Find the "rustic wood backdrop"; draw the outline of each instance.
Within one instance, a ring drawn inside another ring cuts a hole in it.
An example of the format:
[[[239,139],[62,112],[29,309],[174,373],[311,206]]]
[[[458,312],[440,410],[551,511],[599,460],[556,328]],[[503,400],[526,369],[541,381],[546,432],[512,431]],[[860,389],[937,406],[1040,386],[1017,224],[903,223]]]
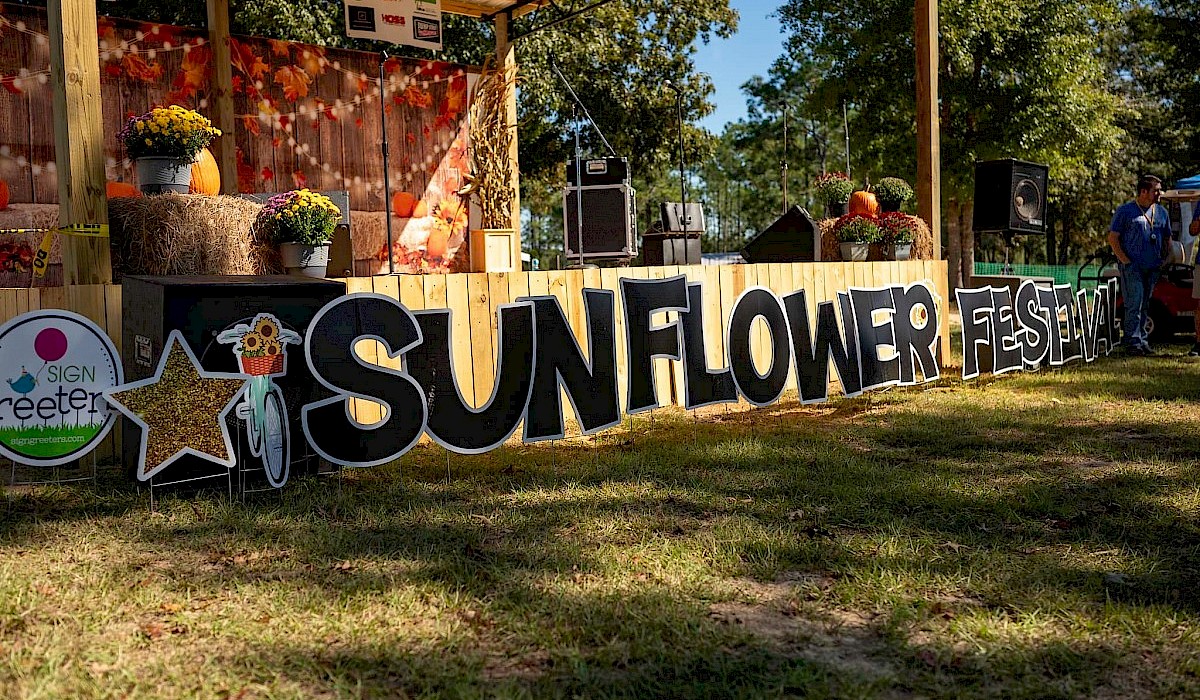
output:
[[[349,190],[356,257],[362,275],[386,269],[383,166],[380,148],[382,129],[378,55],[250,37],[235,37],[232,43],[236,132],[215,140],[212,151],[236,147],[239,189],[243,192],[277,192],[305,186],[317,190]],[[414,215],[394,220],[397,247],[392,251],[401,272],[445,272],[454,270],[458,249],[466,242],[467,208],[455,193],[468,166],[466,118],[469,90],[478,72],[469,67],[433,61],[390,59],[385,65],[384,105],[390,144],[390,181],[392,192],[407,192],[423,204]],[[33,206],[57,204],[46,12],[40,8],[0,3],[0,177],[7,183],[13,208],[0,214],[0,229],[42,226],[54,211]],[[212,54],[203,30],[102,17],[98,18],[107,176],[110,181],[136,183],[134,171],[117,136],[128,117],[160,105],[179,104],[209,114]]]

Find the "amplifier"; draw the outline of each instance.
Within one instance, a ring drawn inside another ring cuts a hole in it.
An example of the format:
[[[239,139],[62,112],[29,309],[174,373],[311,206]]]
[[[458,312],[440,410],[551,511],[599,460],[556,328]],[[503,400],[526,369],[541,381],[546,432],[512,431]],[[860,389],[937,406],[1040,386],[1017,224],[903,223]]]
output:
[[[582,240],[583,258],[618,258],[631,259],[637,255],[635,210],[635,191],[626,184],[564,188],[563,202],[565,257],[569,263],[579,259],[579,240],[577,220],[577,199],[582,191],[582,206],[583,232]]]
[[[629,184],[629,172],[627,158],[614,158],[588,159],[580,161],[583,172],[583,186],[590,186]],[[574,187],[578,185],[575,173],[575,160],[571,159],[567,164],[567,186]]]

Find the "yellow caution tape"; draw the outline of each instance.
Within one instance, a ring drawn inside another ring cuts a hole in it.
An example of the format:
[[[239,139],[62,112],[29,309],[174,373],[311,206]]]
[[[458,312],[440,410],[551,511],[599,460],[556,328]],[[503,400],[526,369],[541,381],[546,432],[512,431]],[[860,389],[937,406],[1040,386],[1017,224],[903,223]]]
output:
[[[109,237],[109,224],[72,224],[53,230],[56,232],[69,235],[88,237]]]
[[[33,271],[35,278],[42,278],[47,270],[49,257],[53,242],[54,230],[47,230],[44,235],[38,249],[35,254],[33,262]]]
[[[76,236],[97,238],[110,236],[109,224],[72,224],[63,227],[52,229],[0,229],[0,233],[40,233],[44,234],[33,261],[33,269],[35,277],[43,277],[47,269],[50,252],[53,244],[53,236],[57,233]]]

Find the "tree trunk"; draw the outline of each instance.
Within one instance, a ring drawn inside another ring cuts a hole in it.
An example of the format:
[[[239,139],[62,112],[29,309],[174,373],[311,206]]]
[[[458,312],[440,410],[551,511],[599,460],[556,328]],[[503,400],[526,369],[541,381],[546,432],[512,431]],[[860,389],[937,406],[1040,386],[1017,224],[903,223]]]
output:
[[[973,200],[967,200],[960,208],[961,219],[959,226],[962,238],[961,247],[961,260],[963,285],[971,286],[974,273],[975,249],[975,236],[972,225],[973,207]]]
[[[963,287],[963,281],[961,275],[961,255],[962,251],[960,233],[960,206],[957,198],[950,198],[947,203],[947,214],[945,223],[947,228],[948,284],[951,291]]]
[[[1047,208],[1045,249],[1046,260],[1048,265],[1054,265],[1058,264],[1056,252],[1056,242],[1058,217],[1056,207],[1048,206]]]

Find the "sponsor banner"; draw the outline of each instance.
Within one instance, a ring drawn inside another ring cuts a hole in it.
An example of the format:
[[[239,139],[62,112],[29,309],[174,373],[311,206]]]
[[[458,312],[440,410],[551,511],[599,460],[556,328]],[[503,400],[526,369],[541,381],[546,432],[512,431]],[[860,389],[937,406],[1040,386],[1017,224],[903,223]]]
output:
[[[352,38],[372,39],[389,43],[438,50],[442,49],[442,21],[440,0],[344,0],[347,35]]]

